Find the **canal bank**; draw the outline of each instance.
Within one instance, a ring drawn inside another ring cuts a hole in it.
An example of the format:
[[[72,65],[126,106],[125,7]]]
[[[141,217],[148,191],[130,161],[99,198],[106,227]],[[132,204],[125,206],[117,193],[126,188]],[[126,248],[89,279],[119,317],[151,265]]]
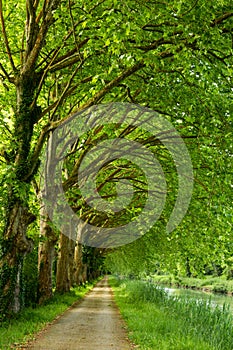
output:
[[[153,350],[151,349],[170,350],[233,350],[233,313],[226,307],[218,306],[215,302],[194,297],[193,295],[188,297],[187,294],[182,296],[176,295],[174,289],[165,290],[152,282],[136,280],[121,279],[111,279],[116,301],[127,324],[130,339],[142,349]],[[177,293],[183,291],[178,289]],[[193,291],[186,290],[188,293]]]
[[[203,278],[193,278],[183,277],[177,276],[175,277],[171,275],[153,275],[148,279],[158,285],[165,286],[165,287],[182,288],[196,290],[200,291],[226,295],[231,296],[233,295],[233,280],[228,280],[224,277],[219,277],[207,276]]]
[[[194,290],[186,288],[180,288],[164,287],[160,286],[169,296],[173,297],[177,297],[181,299],[201,301],[208,302],[210,302],[213,307],[218,306],[222,308],[224,307],[229,309],[233,315],[233,297],[229,295],[213,293],[199,290]]]

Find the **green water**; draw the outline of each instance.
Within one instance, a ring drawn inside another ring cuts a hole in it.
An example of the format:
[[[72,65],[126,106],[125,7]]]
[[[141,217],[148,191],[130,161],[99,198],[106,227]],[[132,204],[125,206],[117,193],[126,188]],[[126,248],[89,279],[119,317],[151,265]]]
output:
[[[227,306],[229,306],[229,311],[230,309],[233,314],[233,297],[231,296],[216,294],[187,289],[181,288],[163,288],[169,295],[178,297],[183,298],[189,298],[193,300],[204,300],[208,301],[210,300],[213,307],[217,305],[221,307],[225,304]]]

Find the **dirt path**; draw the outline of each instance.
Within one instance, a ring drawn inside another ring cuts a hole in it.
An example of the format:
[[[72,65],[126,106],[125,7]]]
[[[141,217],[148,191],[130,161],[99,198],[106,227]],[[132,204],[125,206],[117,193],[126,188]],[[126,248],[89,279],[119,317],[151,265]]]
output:
[[[133,348],[127,339],[127,334],[124,328],[124,325],[117,308],[114,302],[111,289],[108,284],[106,276],[93,289],[78,305],[68,310],[50,326],[38,336],[38,338],[26,349],[37,350],[96,350],[128,350]]]

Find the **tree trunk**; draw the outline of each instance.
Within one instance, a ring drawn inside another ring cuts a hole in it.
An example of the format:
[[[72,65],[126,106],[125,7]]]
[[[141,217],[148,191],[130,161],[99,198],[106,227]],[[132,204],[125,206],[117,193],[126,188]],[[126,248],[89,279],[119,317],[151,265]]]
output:
[[[48,217],[44,212],[44,207],[42,207],[40,214],[41,214],[40,221],[40,233],[43,240],[39,245],[38,254],[38,269],[39,273],[38,282],[38,300],[39,304],[43,303],[46,300],[52,297],[53,294],[52,287],[53,263],[54,259],[55,245],[58,239],[51,226],[50,221]]]
[[[26,231],[29,224],[35,219],[34,215],[30,214],[26,208],[18,201],[12,207],[8,214],[8,220],[4,234],[4,238],[1,243],[2,254],[0,264],[0,314],[7,314],[12,312],[16,313],[21,309],[23,302],[23,297],[21,291],[21,274],[24,256],[32,250],[33,246],[32,241],[26,237]]]
[[[76,244],[74,240],[70,239],[69,243],[70,247],[69,252],[69,266],[70,280],[70,284],[73,288],[76,284],[75,277],[75,262],[74,258],[75,254],[75,248]]]
[[[190,265],[190,261],[188,256],[186,259],[186,265],[185,263],[186,267],[186,276],[188,277],[192,277],[192,275]]]
[[[78,242],[75,248],[74,259],[74,260],[75,269],[74,278],[76,284],[79,285],[85,282],[83,274],[84,268],[82,260],[82,245],[79,243]]]
[[[56,286],[56,291],[61,292],[59,293],[70,292],[71,282],[70,259],[70,257],[72,254],[72,245],[69,237],[61,233],[60,235],[59,248],[58,260],[57,265]]]
[[[21,271],[24,257],[32,248],[31,241],[26,238],[27,226],[35,220],[35,216],[29,212],[28,208],[29,192],[29,184],[34,175],[34,171],[30,167],[30,149],[34,123],[36,118],[36,106],[34,109],[30,108],[35,89],[34,72],[26,76],[20,73],[17,79],[16,83],[17,97],[17,109],[15,115],[14,133],[15,139],[15,146],[12,150],[12,155],[9,161],[12,167],[14,176],[7,181],[8,191],[6,215],[6,222],[2,238],[1,246],[0,269],[0,276],[1,310],[4,315],[10,312],[18,312],[22,306],[21,293]]]

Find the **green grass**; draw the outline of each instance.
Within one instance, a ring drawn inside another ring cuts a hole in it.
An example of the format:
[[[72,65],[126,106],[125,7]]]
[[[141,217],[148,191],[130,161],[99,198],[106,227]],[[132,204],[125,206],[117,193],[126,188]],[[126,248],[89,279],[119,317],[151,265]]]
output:
[[[72,289],[69,293],[61,294],[56,294],[48,301],[44,304],[35,308],[27,308],[22,311],[19,315],[5,322],[0,325],[0,349],[5,350],[12,349],[12,346],[21,344],[33,339],[35,334],[41,330],[50,322],[54,320],[57,316],[61,314],[75,302],[83,297],[93,286],[93,284],[86,284],[85,286],[77,287]]]
[[[179,350],[229,350],[233,349],[233,317],[228,310],[222,310],[219,308],[213,309],[208,302],[199,302],[170,297],[163,291],[159,289],[154,285],[140,281],[131,281],[127,280],[119,281],[111,278],[110,282],[113,287],[116,301],[127,324],[131,340],[140,346],[140,349]]]

